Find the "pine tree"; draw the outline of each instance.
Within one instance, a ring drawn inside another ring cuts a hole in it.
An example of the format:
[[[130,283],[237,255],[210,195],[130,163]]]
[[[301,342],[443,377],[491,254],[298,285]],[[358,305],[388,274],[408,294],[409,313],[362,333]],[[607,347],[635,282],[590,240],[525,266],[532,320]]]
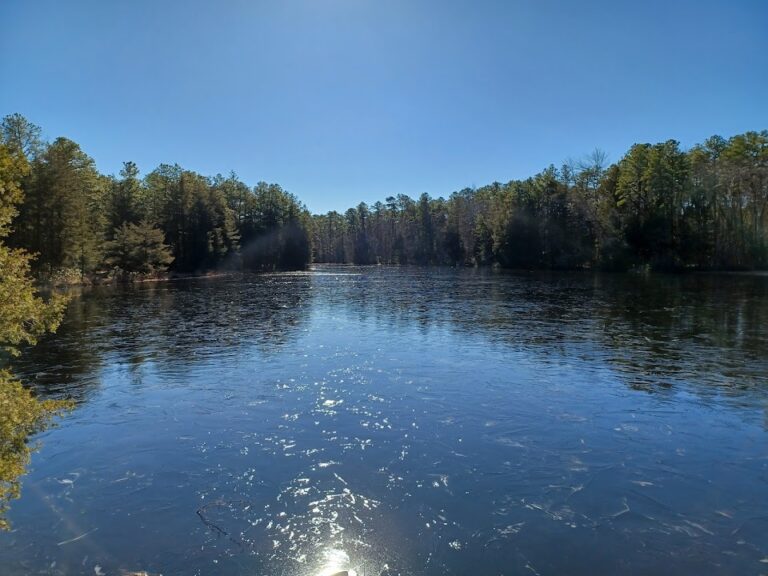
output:
[[[143,221],[137,224],[125,222],[113,232],[113,240],[106,244],[106,260],[109,265],[129,274],[153,274],[165,271],[172,262],[173,258],[170,249],[164,242],[163,232],[147,221]]]
[[[38,295],[30,276],[30,256],[22,250],[8,248],[5,243],[17,205],[23,199],[19,181],[28,173],[29,165],[21,150],[0,143],[0,272],[0,372],[0,529],[8,529],[9,525],[4,516],[10,501],[20,495],[20,478],[24,473],[33,449],[27,442],[29,436],[45,427],[56,413],[67,407],[67,403],[47,400],[40,401],[18,381],[14,379],[6,366],[10,357],[17,355],[21,344],[33,344],[43,332],[55,330],[60,320],[66,299],[55,297],[46,302]]]

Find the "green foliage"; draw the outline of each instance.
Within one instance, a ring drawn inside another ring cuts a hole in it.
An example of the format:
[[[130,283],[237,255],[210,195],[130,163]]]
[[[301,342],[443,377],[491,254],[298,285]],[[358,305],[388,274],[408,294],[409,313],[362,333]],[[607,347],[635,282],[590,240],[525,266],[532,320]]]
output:
[[[150,223],[145,221],[136,224],[125,222],[114,231],[113,238],[106,246],[107,263],[125,272],[145,275],[149,275],[165,271],[172,261],[173,257],[169,248],[164,242],[163,232]]]
[[[0,139],[9,146],[12,150],[29,159],[33,159],[37,157],[43,148],[43,144],[41,136],[41,128],[31,123],[20,114],[15,113],[5,117],[0,124]]]
[[[95,270],[101,262],[102,232],[104,228],[104,203],[105,181],[96,171],[93,160],[82,151],[77,144],[65,138],[58,138],[51,144],[45,147],[32,163],[30,176],[23,180],[24,198],[12,242],[38,255],[35,264],[38,270],[51,274],[56,268],[67,267],[76,268],[84,275]]]
[[[5,237],[10,233],[9,225],[17,213],[16,205],[21,201],[23,194],[19,182],[29,171],[29,166],[23,154],[7,145],[0,143],[0,239]]]
[[[605,155],[597,150],[581,162],[567,164],[558,170],[553,165],[531,178],[454,192],[447,200],[422,195],[417,201],[402,195],[375,204],[372,214],[364,204],[341,215],[336,212],[314,216],[315,260],[321,262],[384,263],[397,264],[418,263],[486,265],[531,269],[601,268],[615,270],[634,268],[672,269],[745,268],[768,268],[768,132],[748,132],[727,140],[716,136],[687,152],[681,150],[677,141],[634,145],[618,163],[606,167]]]
[[[16,113],[3,119],[0,134],[10,153],[3,161],[10,173],[22,157],[31,169],[19,179],[24,198],[9,243],[36,255],[33,271],[52,279],[77,269],[81,280],[107,273],[118,259],[131,268],[142,268],[124,249],[121,257],[112,242],[124,224],[153,226],[161,231],[173,257],[171,272],[195,273],[215,269],[304,269],[311,261],[398,264],[498,265],[503,267],[560,269],[595,268],[618,270],[640,267],[657,269],[768,268],[768,131],[749,132],[727,139],[715,136],[686,152],[674,141],[635,144],[617,163],[607,166],[605,154],[597,150],[582,161],[549,167],[530,178],[457,191],[446,198],[391,196],[370,206],[362,203],[346,211],[311,216],[299,200],[276,184],[261,182],[251,188],[234,175],[208,177],[164,163],[141,179],[137,165],[127,161],[118,178],[99,175],[90,159],[74,142],[60,137],[50,145],[40,139],[40,129]],[[0,229],[7,227],[13,212],[0,217]],[[162,257],[149,268],[162,269]],[[123,230],[121,244],[132,235]]]
[[[138,176],[139,172],[135,162],[125,162],[120,174],[122,180],[111,180],[107,201],[107,223],[108,229],[107,234],[110,239],[116,230],[125,223],[137,223],[141,218],[142,209],[141,204],[142,191],[141,182]]]
[[[242,214],[241,227],[242,261],[244,268],[252,270],[303,269],[311,260],[311,218],[308,212],[293,195],[286,192],[278,185],[259,182],[250,193],[245,195],[245,209]],[[240,201],[236,198],[229,201],[230,206]]]
[[[54,330],[58,324],[62,312],[66,304],[66,298],[59,295],[53,296],[46,303],[38,294],[31,280],[30,273],[29,256],[20,250],[13,250],[0,243],[0,304],[0,348],[13,355],[17,355],[19,344],[35,344],[38,337],[45,332]]]
[[[18,345],[26,343],[34,344],[41,334],[56,328],[65,303],[64,297],[54,297],[47,303],[40,298],[30,278],[30,256],[22,250],[9,248],[3,241],[10,231],[9,225],[16,211],[15,206],[21,201],[22,197],[19,181],[26,175],[28,168],[26,160],[20,151],[14,151],[4,144],[0,144],[0,272],[0,348],[13,355],[18,354]]]
[[[0,144],[0,272],[0,349],[0,361],[19,353],[19,345],[33,344],[43,332],[56,330],[66,301],[63,297],[53,297],[46,302],[38,295],[30,276],[30,256],[23,251],[5,246],[5,238],[10,232],[9,225],[22,198],[20,183],[29,169],[21,147]],[[7,369],[0,368],[0,529],[8,529],[9,525],[5,517],[10,500],[20,495],[20,477],[24,474],[32,449],[28,443],[28,437],[43,428],[54,415],[70,406],[66,402],[36,399],[29,390],[13,379]]]
[[[174,269],[185,272],[195,272],[221,266],[227,258],[237,253],[239,236],[233,211],[228,207],[223,193],[206,178],[193,172],[185,171],[178,166],[162,165],[146,177],[147,190],[146,195],[154,209],[152,213],[172,248],[174,259]]]
[[[22,200],[10,244],[36,255],[32,263],[35,273],[53,284],[63,281],[70,283],[73,270],[77,272],[77,283],[107,275],[115,265],[130,273],[153,273],[169,266],[173,272],[193,273],[222,268],[264,270],[305,268],[312,258],[312,218],[296,198],[275,184],[260,183],[252,189],[232,175],[226,179],[219,175],[209,178],[174,165],[163,164],[142,179],[134,162],[126,162],[118,177],[100,175],[89,157],[71,140],[58,137],[51,145],[40,139],[41,130],[16,113],[2,119],[0,137],[12,154],[3,159],[6,172],[19,171],[13,165],[21,160],[31,168],[19,179],[20,187],[13,193]],[[0,219],[0,231],[17,212]],[[153,227],[160,231],[164,238],[158,245]],[[160,247],[166,242],[172,258]]]

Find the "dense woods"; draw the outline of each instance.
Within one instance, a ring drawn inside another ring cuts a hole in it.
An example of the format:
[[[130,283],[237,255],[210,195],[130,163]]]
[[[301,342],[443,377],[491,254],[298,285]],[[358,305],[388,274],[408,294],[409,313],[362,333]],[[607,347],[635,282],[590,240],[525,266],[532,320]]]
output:
[[[4,117],[2,124],[2,142],[23,160],[29,168],[20,179],[20,200],[9,243],[35,255],[32,265],[37,276],[58,281],[100,276],[127,277],[137,274],[155,274],[169,269],[174,272],[193,273],[218,269],[238,269],[267,270],[304,268],[311,257],[310,215],[295,197],[274,184],[259,183],[251,189],[234,175],[207,177],[174,165],[163,164],[142,178],[135,164],[127,161],[118,176],[105,176],[98,172],[92,159],[72,140],[61,137],[48,144],[41,139],[41,129],[17,114]]]
[[[275,184],[246,185],[234,175],[209,177],[165,163],[142,177],[136,164],[127,161],[118,176],[100,175],[90,157],[74,142],[62,136],[49,143],[42,140],[40,128],[15,113],[2,121],[2,143],[22,157],[28,168],[20,179],[20,201],[8,244],[34,255],[31,266],[38,277],[77,281],[85,277],[127,278],[165,272],[194,273],[212,270],[259,270],[300,269],[315,262],[375,264],[493,265],[508,268],[583,269],[751,269],[768,267],[768,131],[749,132],[726,139],[716,135],[686,151],[675,141],[634,145],[618,162],[609,165],[599,150],[583,160],[550,167],[529,178],[453,192],[448,198],[396,196],[370,206],[364,203],[345,211],[312,216],[298,199]]]
[[[583,268],[619,270],[646,268],[661,270],[766,268],[768,260],[768,131],[749,132],[727,139],[715,136],[685,152],[675,140],[654,144],[636,144],[616,163],[608,166],[605,155],[598,150],[582,161],[568,163],[559,168],[552,166],[530,178],[454,192],[447,200],[422,194],[417,200],[401,194],[370,206],[363,203],[346,211],[314,216],[315,261],[323,262],[402,264],[497,265],[510,268],[576,269]]]

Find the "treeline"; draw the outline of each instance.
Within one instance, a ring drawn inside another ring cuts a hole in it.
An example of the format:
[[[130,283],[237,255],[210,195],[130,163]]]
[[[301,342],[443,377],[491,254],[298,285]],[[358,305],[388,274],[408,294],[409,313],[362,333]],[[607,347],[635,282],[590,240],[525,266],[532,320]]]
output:
[[[119,176],[103,176],[76,143],[64,137],[44,143],[40,129],[16,113],[2,119],[0,142],[23,157],[30,167],[21,182],[22,199],[7,244],[34,253],[33,270],[42,277],[150,274],[166,271],[189,273],[218,269],[276,270],[305,268],[311,261],[364,264],[496,265],[509,268],[572,269],[751,269],[768,267],[768,131],[749,132],[725,139],[717,135],[686,151],[675,141],[634,145],[620,161],[609,166],[599,150],[582,161],[549,168],[530,178],[454,192],[448,199],[399,195],[370,206],[363,203],[345,212],[311,216],[298,199],[275,184],[259,183],[251,189],[234,175],[208,177],[165,163],[141,178],[134,163],[126,162]]]
[[[305,268],[311,260],[311,218],[305,207],[293,196],[277,185],[261,182],[251,189],[234,175],[207,177],[174,165],[163,164],[142,178],[135,163],[126,162],[118,177],[102,175],[97,171],[93,160],[72,140],[61,137],[49,144],[41,139],[41,129],[17,114],[3,118],[0,143],[23,158],[30,168],[20,181],[21,198],[8,243],[35,255],[32,266],[41,277],[72,276],[76,277],[141,274],[155,274],[169,269],[174,272],[193,273],[216,269],[240,269],[265,270]]]
[[[423,194],[416,200],[402,194],[368,206],[364,203],[343,213],[333,212],[313,217],[315,256],[317,262],[404,264],[495,265],[512,268],[576,269],[587,268],[622,270],[641,267],[662,270],[689,269],[750,269],[768,267],[768,131],[744,133],[730,138],[713,137],[685,152],[673,139],[659,144],[635,144],[619,162],[608,166],[604,154],[597,151],[583,161],[566,163],[559,170],[553,166],[530,178],[454,192],[447,200]]]

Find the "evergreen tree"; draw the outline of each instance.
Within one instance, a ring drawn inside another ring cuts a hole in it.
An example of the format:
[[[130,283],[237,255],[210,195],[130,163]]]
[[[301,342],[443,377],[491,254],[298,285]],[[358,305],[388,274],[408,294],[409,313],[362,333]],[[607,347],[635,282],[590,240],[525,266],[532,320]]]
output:
[[[163,232],[147,221],[142,221],[137,224],[125,222],[113,232],[113,238],[106,246],[106,260],[109,265],[128,273],[134,273],[147,275],[165,271],[172,261],[173,257],[169,248],[164,242]]]
[[[30,168],[21,148],[0,144],[0,272],[0,364],[0,529],[8,529],[9,525],[5,517],[10,501],[20,495],[20,477],[24,474],[33,449],[28,442],[29,437],[47,425],[53,416],[68,406],[67,402],[39,400],[18,381],[13,378],[7,366],[9,356],[17,355],[21,344],[33,344],[43,332],[55,330],[60,320],[65,303],[65,298],[55,297],[45,301],[38,295],[30,276],[30,256],[22,250],[9,248],[5,243],[17,205],[22,200],[21,181]]]

